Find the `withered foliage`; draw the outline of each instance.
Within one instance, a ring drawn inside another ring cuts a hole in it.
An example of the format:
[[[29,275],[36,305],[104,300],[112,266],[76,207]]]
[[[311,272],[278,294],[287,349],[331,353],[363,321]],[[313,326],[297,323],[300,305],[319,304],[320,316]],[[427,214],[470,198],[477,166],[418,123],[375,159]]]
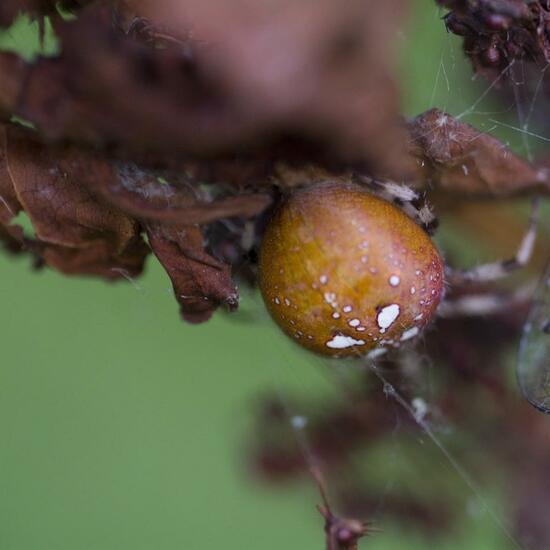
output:
[[[8,195],[17,199],[16,211],[24,210],[31,220],[38,241],[34,245],[47,263],[66,273],[88,273],[100,275],[106,278],[120,277],[116,269],[125,270],[132,276],[141,272],[146,251],[145,243],[140,240],[138,224],[124,214],[98,202],[94,197],[83,175],[94,173],[94,159],[70,148],[59,150],[54,157],[51,150],[44,148],[15,128],[3,129],[5,140],[5,186],[11,185]]]
[[[224,1],[174,3],[166,0],[157,2],[70,2],[64,8],[80,8],[74,21],[52,20],[62,48],[58,56],[27,63],[12,53],[0,53],[0,113],[5,118],[2,235],[10,251],[25,249],[47,264],[65,273],[95,274],[112,279],[139,275],[148,249],[142,236],[146,231],[152,250],[170,274],[186,320],[206,319],[219,303],[234,308],[239,301],[230,274],[231,264],[251,283],[254,278],[254,254],[269,207],[285,189],[328,179],[349,179],[358,174],[405,182],[421,190],[500,196],[550,191],[549,174],[518,157],[497,140],[435,109],[405,123],[398,114],[397,89],[392,79],[392,34],[397,31],[402,8],[397,0],[381,4],[355,0],[342,9],[329,0],[296,3],[282,0],[275,13],[265,4],[244,0],[230,6]],[[51,13],[52,2],[8,2],[2,5],[2,21],[10,21],[19,9],[37,15]],[[12,219],[22,209],[32,221],[37,238],[26,237]],[[13,114],[30,121],[37,131],[25,130],[8,121]],[[233,218],[231,224],[216,222]]]
[[[408,126],[410,137],[410,154],[416,162],[417,172],[414,179],[421,185],[434,187],[439,190],[471,195],[483,195],[495,197],[502,197],[516,194],[536,192],[547,195],[550,191],[549,173],[544,168],[532,166],[525,160],[514,154],[497,139],[474,128],[437,109],[432,109],[414,119]]]
[[[482,73],[491,79],[495,79],[515,61],[525,61],[535,63],[541,68],[548,63],[550,56],[550,10],[546,0],[535,0],[527,2],[519,0],[438,0],[439,4],[452,10],[444,17],[448,30],[464,38],[464,51],[470,58],[476,71]]]
[[[167,227],[157,224],[147,224],[146,229],[153,252],[166,269],[173,283],[176,297],[181,306],[182,315],[185,320],[195,323],[207,320],[218,305],[222,303],[234,310],[238,304],[238,295],[237,290],[231,280],[229,266],[215,259],[206,253],[203,248],[203,237],[199,228],[192,226],[175,226]]]
[[[3,237],[11,251],[27,250],[42,262],[66,274],[83,274],[100,276],[109,280],[134,277],[141,273],[145,259],[150,251],[142,236],[143,231],[147,232],[150,246],[172,279],[184,318],[195,321],[204,320],[221,302],[235,308],[237,301],[237,293],[229,274],[229,267],[205,253],[202,233],[196,222],[201,216],[193,209],[197,201],[187,188],[178,189],[160,182],[148,174],[128,167],[118,166],[117,170],[101,156],[74,146],[45,146],[36,140],[34,133],[20,127],[2,125],[0,129],[0,223]],[[186,201],[190,211],[189,221],[180,214],[179,225],[162,226],[155,222],[155,209],[160,197],[173,196]],[[149,194],[154,197],[148,209],[139,210],[140,202],[136,199],[132,217],[103,198],[103,186],[112,189],[114,195],[119,186],[141,198]],[[16,222],[16,215],[23,210],[30,219],[36,237],[25,236],[23,230]],[[230,205],[231,212],[244,212]]]

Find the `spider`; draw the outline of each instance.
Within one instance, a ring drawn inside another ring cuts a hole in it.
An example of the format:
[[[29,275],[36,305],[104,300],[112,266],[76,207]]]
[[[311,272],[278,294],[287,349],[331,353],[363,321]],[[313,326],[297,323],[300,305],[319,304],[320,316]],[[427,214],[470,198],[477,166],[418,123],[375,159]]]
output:
[[[444,299],[446,286],[488,282],[505,277],[528,263],[534,248],[538,215],[538,201],[534,200],[528,227],[513,258],[479,265],[467,270],[455,270],[446,265],[430,237],[437,224],[434,216],[415,191],[390,181],[379,181],[356,175],[351,182],[323,182],[298,189],[284,199],[267,226],[260,248],[259,279],[263,298],[272,317],[284,332],[304,347],[319,354],[340,357],[361,355],[373,358],[416,338],[436,315],[476,315],[490,313],[509,304],[509,300],[495,295],[465,296],[451,302]]]

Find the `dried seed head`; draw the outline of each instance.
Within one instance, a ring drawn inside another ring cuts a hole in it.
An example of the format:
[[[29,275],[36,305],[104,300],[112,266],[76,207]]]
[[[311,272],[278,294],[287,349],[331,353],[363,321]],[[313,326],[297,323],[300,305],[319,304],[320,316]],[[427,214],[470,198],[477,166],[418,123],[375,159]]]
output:
[[[293,339],[314,352],[334,356],[349,356],[365,354],[377,347],[397,346],[415,337],[433,316],[443,291],[443,263],[437,250],[426,233],[399,209],[354,185],[323,183],[294,192],[276,211],[265,232],[260,251],[260,286],[265,303],[274,320]]]

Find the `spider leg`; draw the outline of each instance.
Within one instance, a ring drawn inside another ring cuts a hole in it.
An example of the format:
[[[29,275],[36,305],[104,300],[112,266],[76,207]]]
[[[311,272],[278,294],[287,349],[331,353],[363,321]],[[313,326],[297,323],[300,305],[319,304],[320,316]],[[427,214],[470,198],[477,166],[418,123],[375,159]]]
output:
[[[451,285],[475,282],[488,282],[503,278],[527,265],[532,255],[536,239],[539,214],[539,202],[537,197],[533,201],[527,230],[524,235],[514,257],[509,259],[477,265],[470,269],[460,271],[447,268],[446,279]]]
[[[522,286],[512,293],[478,293],[465,295],[453,300],[445,300],[439,305],[438,314],[443,317],[478,316],[491,315],[510,310],[510,309],[522,304],[528,303],[533,291],[533,284],[530,283]]]
[[[383,181],[374,179],[364,175],[355,175],[355,179],[361,184],[368,186],[370,191],[375,195],[400,207],[407,215],[413,219],[429,234],[433,234],[438,225],[437,219],[424,199],[424,196],[415,191],[408,186],[391,181]]]

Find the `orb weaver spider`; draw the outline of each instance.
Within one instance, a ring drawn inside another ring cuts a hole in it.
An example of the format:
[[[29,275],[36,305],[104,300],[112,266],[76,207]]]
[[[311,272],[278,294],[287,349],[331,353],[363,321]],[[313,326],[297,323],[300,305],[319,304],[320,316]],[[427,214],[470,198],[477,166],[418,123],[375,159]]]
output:
[[[527,230],[513,258],[479,265],[467,270],[455,270],[445,265],[441,255],[429,236],[437,224],[434,217],[415,191],[392,182],[376,182],[369,178],[361,177],[350,183],[324,182],[299,189],[284,199],[269,223],[261,243],[259,269],[260,288],[270,314],[283,331],[304,347],[319,354],[339,357],[365,355],[373,358],[416,338],[437,315],[485,314],[501,307],[503,299],[495,295],[467,296],[452,302],[444,300],[445,286],[495,281],[528,264],[534,248],[538,215],[538,200],[534,201]]]

